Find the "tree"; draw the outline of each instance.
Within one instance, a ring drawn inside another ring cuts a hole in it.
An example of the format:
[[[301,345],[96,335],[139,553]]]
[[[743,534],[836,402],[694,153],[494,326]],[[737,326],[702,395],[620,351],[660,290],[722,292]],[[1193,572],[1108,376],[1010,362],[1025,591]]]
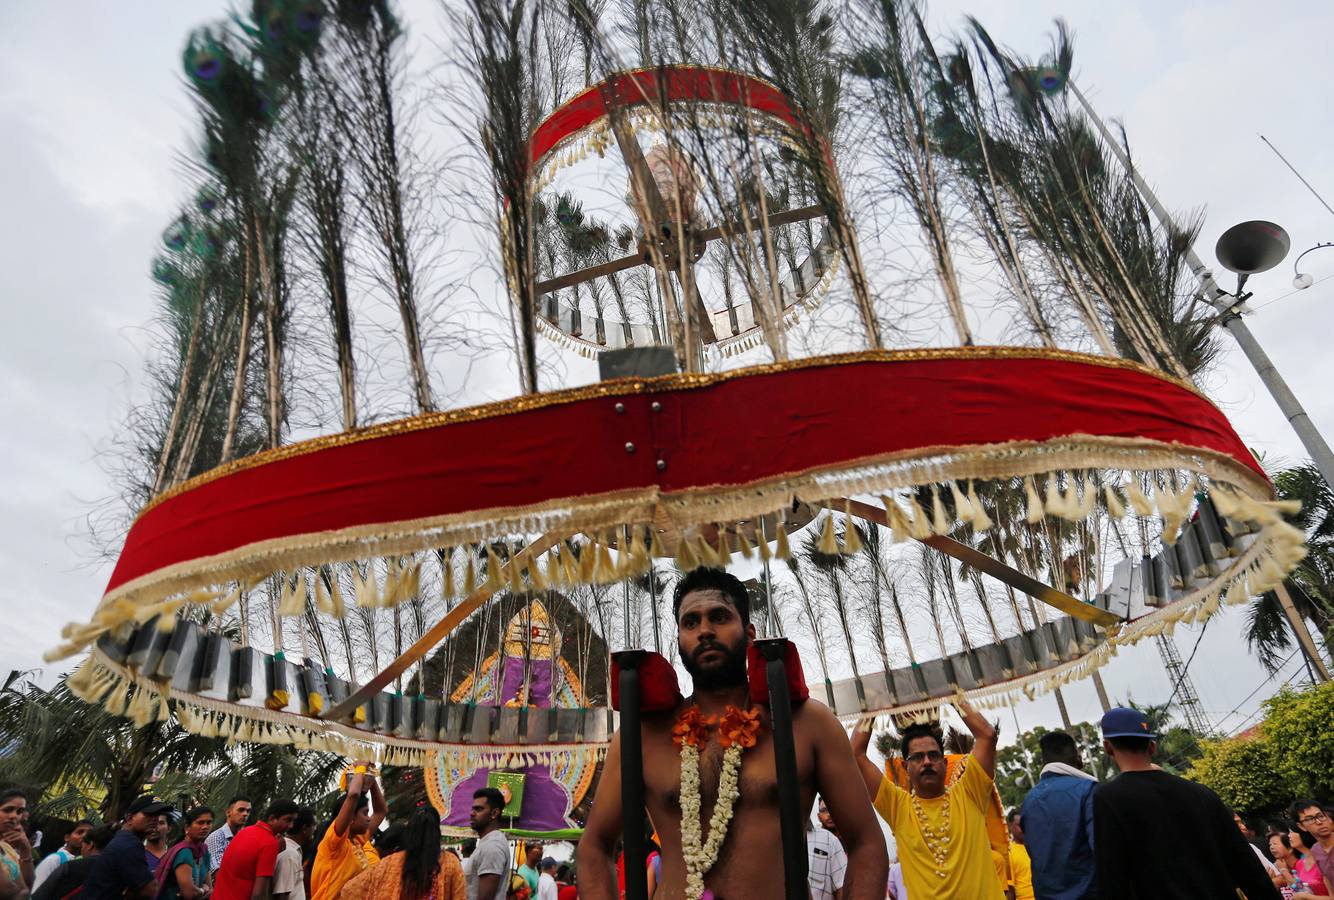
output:
[[[1258,735],[1228,740],[1206,742],[1202,754],[1193,767],[1189,777],[1211,788],[1230,807],[1249,815],[1280,812],[1292,794],[1271,743]]]
[[[1310,462],[1278,472],[1274,477],[1274,485],[1280,500],[1301,502],[1301,509],[1287,517],[1288,522],[1306,533],[1308,555],[1284,582],[1299,614],[1312,623],[1327,644],[1334,634],[1334,529],[1334,493],[1314,465]],[[1245,634],[1248,645],[1272,674],[1282,665],[1293,648],[1291,627],[1275,592],[1270,591],[1256,598],[1251,604]]]
[[[1329,682],[1301,692],[1285,688],[1265,702],[1266,718],[1261,730],[1272,746],[1280,770],[1294,787],[1296,794],[1327,797],[1334,793],[1334,682]]]
[[[329,792],[343,761],[333,754],[297,751],[285,746],[244,744],[229,748],[225,737],[200,737],[171,722],[151,722],[141,727],[96,705],[86,704],[72,693],[63,681],[47,692],[16,673],[12,673],[0,694],[0,745],[6,748],[0,767],[0,781],[21,784],[32,792],[39,812],[68,818],[96,814],[106,821],[117,821],[136,797],[148,790],[172,802],[206,803],[219,810],[229,797],[244,790],[259,809],[266,801],[283,796],[313,804]]]
[[[1187,776],[1210,787],[1227,803],[1249,814],[1280,815],[1294,799],[1311,796],[1325,797],[1334,791],[1334,682],[1298,692],[1285,688],[1265,701],[1266,717],[1255,730],[1229,740],[1206,742],[1203,754]]]
[[[997,756],[995,780],[1004,806],[1008,809],[1020,805],[1028,791],[1035,785],[1040,775],[1042,766],[1039,742],[1043,736],[1053,730],[1039,726],[1020,734],[1016,743],[1000,749]],[[1102,740],[1097,724],[1086,722],[1076,723],[1068,732],[1074,738],[1086,771],[1096,776],[1100,781],[1111,777],[1115,769],[1102,750]]]

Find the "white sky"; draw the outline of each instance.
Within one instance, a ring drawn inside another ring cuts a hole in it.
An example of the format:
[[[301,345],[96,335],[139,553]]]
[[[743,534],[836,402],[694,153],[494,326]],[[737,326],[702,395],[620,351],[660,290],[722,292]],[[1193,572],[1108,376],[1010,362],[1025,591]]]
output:
[[[112,490],[99,458],[140,387],[148,326],[157,307],[147,268],[185,187],[176,156],[192,136],[190,104],[179,74],[179,53],[189,28],[221,16],[222,4],[197,0],[123,2],[7,0],[0,7],[0,420],[0,611],[6,623],[4,668],[35,668],[65,622],[86,617],[105,585],[110,565],[89,558],[83,518]],[[1334,220],[1255,136],[1263,131],[1326,197],[1334,197],[1328,150],[1334,135],[1325,89],[1334,73],[1325,41],[1334,24],[1334,11],[1304,2],[1091,3],[955,1],[933,3],[930,18],[937,31],[958,24],[965,11],[980,17],[998,40],[1035,56],[1044,49],[1052,16],[1064,15],[1076,34],[1076,81],[1104,116],[1124,121],[1141,169],[1171,209],[1206,208],[1207,218],[1198,249],[1209,263],[1218,235],[1232,223],[1267,218],[1288,228],[1295,252],[1334,237]],[[1334,280],[1292,295],[1289,263],[1251,280],[1254,331],[1321,429],[1334,434],[1334,396],[1325,377],[1333,318]],[[1227,732],[1241,725],[1277,684],[1297,677],[1296,661],[1270,682],[1240,641],[1241,612],[1229,611],[1209,628],[1190,670],[1207,714]],[[1208,387],[1248,443],[1265,457],[1298,460],[1305,454],[1240,353],[1225,338],[1226,356]],[[1103,672],[1113,697],[1162,702],[1172,690],[1152,644],[1124,653]],[[443,36],[439,7],[427,0],[402,3],[418,64],[431,65]],[[1099,707],[1090,685],[1066,690],[1074,719],[1096,719]],[[1055,704],[1048,698],[1016,710],[1021,727],[1056,722]],[[1334,274],[1334,252],[1311,254],[1303,267],[1319,279]],[[1184,628],[1176,637],[1184,658],[1195,643],[1196,631]]]

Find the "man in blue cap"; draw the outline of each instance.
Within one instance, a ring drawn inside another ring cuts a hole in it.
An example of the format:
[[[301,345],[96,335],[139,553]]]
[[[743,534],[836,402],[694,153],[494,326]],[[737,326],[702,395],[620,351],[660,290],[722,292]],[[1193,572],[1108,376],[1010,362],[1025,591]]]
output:
[[[1143,713],[1132,708],[1113,708],[1102,719],[1103,746],[1122,774],[1096,788],[1093,795],[1097,896],[1101,898],[1141,898],[1157,900],[1235,900],[1239,889],[1248,900],[1279,900],[1280,895],[1233,822],[1221,800],[1208,788],[1164,772],[1152,762],[1158,741]]]

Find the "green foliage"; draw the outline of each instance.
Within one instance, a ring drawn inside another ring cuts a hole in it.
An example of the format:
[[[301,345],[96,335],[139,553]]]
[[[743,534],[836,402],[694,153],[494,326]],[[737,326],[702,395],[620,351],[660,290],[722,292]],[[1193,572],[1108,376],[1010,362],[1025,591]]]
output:
[[[997,755],[996,784],[1006,809],[1019,805],[1040,776],[1041,766],[1040,738],[1054,730],[1040,726],[1020,734],[1016,743],[1000,748]],[[1166,705],[1145,705],[1129,700],[1121,704],[1138,709],[1146,715],[1151,730],[1160,735],[1154,762],[1169,773],[1185,775],[1198,765],[1203,749],[1200,737],[1189,728],[1173,723],[1170,706]],[[1090,722],[1080,722],[1066,730],[1074,739],[1085,769],[1102,781],[1115,776],[1118,770],[1103,750],[1101,733],[1097,724]]]
[[[1327,644],[1334,635],[1334,595],[1329,587],[1334,581],[1334,493],[1314,465],[1309,463],[1279,471],[1273,479],[1279,499],[1301,502],[1301,509],[1286,520],[1306,534],[1308,555],[1290,575],[1285,584],[1300,615],[1313,624],[1318,634]],[[1251,605],[1245,634],[1248,644],[1269,671],[1274,672],[1284,663],[1294,647],[1291,627],[1276,594],[1270,591],[1255,599]]]
[[[1008,809],[1019,805],[1040,776],[1042,766],[1039,742],[1042,737],[1053,730],[1040,726],[1032,730],[1021,733],[1017,742],[998,750],[995,781],[1004,806]],[[1116,770],[1103,752],[1100,734],[1096,723],[1082,722],[1074,725],[1068,732],[1074,738],[1086,771],[1105,781]]]
[[[1290,795],[1286,780],[1279,767],[1279,761],[1270,743],[1261,737],[1205,742],[1203,755],[1196,762],[1189,776],[1215,791],[1225,804],[1248,815],[1273,811],[1285,803],[1281,799]]]
[[[1203,754],[1188,776],[1213,789],[1227,803],[1249,814],[1278,815],[1295,799],[1305,796],[1329,796],[1334,790],[1334,683],[1327,683],[1301,692],[1285,688],[1265,702],[1266,718],[1255,735],[1206,743]]]
[[[134,798],[147,791],[176,804],[206,803],[218,811],[236,793],[246,793],[259,810],[271,799],[289,797],[303,803],[318,803],[332,788],[343,761],[331,754],[296,751],[289,747],[269,745],[228,745],[224,737],[206,738],[189,733],[173,722],[155,722],[141,727],[75,697],[62,682],[48,692],[13,675],[0,693],[0,745],[6,748],[0,763],[0,782],[19,784],[30,790],[38,813],[68,818],[95,815],[108,822],[119,818]]]
[[[1334,793],[1334,681],[1299,693],[1287,688],[1265,701],[1266,717],[1261,733],[1273,748],[1277,764],[1298,795],[1312,795],[1327,797]]]

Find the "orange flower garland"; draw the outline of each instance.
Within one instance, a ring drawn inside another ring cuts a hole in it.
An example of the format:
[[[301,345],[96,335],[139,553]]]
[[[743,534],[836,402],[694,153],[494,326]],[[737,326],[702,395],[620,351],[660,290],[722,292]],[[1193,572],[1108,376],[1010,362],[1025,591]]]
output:
[[[711,731],[716,721],[716,717],[711,716],[705,717],[695,705],[691,704],[678,714],[672,729],[673,741],[676,746],[680,747],[685,743],[697,748],[707,743]]]
[[[757,705],[745,711],[729,705],[726,709],[719,726],[719,743],[725,749],[737,744],[743,749],[748,749],[756,745],[762,722],[760,710]]]
[[[672,729],[673,740],[680,749],[681,767],[680,786],[682,848],[687,870],[686,896],[693,899],[709,896],[704,884],[704,877],[716,861],[727,834],[735,803],[739,794],[739,774],[743,750],[756,746],[762,722],[759,706],[745,711],[731,705],[727,706],[720,722],[714,716],[706,717],[691,703],[678,714]],[[708,742],[715,723],[719,724],[719,742],[724,751],[716,798],[707,840],[702,838],[701,806],[699,774],[700,748]]]

